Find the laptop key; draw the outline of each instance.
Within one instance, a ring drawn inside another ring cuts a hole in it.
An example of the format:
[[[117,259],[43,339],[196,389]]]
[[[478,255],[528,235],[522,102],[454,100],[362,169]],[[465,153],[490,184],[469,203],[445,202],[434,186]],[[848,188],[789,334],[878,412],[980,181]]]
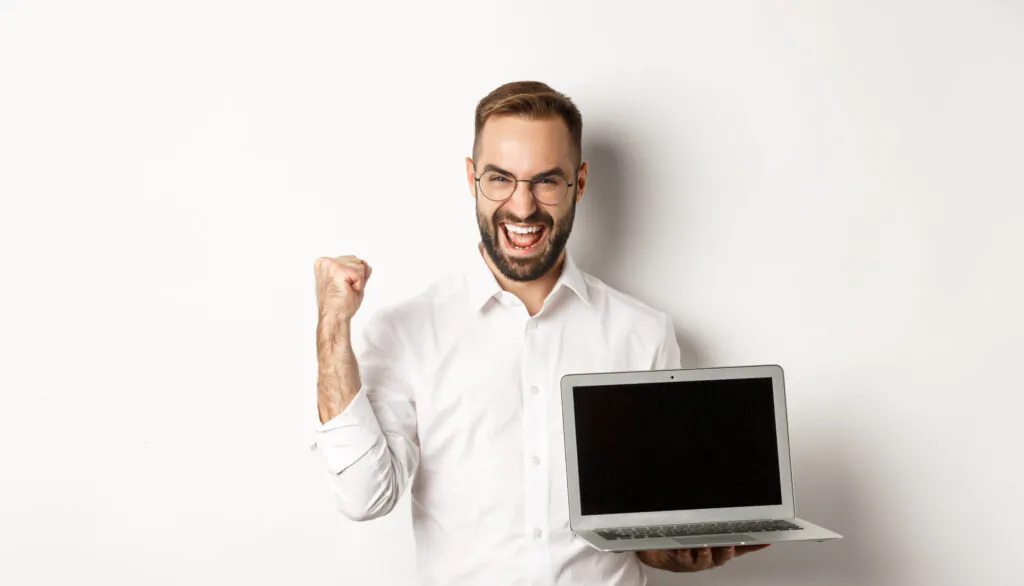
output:
[[[755,521],[723,522],[626,528],[614,528],[599,530],[595,533],[608,540],[657,538],[666,537],[686,537],[708,535],[795,530],[802,530],[800,526],[785,520],[759,520]]]

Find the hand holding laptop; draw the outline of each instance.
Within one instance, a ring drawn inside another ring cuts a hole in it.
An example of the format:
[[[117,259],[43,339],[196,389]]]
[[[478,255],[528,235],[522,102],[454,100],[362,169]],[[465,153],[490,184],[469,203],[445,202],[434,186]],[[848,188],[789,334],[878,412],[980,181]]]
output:
[[[771,544],[761,544],[748,546],[707,547],[699,548],[637,551],[636,553],[641,562],[655,568],[671,572],[696,572],[721,566],[732,559],[749,553],[767,548]]]

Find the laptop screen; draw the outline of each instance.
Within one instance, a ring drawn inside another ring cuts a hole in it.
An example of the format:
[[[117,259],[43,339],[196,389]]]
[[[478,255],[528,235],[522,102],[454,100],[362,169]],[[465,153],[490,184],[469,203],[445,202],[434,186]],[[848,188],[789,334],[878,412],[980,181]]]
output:
[[[582,515],[595,515],[735,507],[782,505],[772,383],[771,377],[743,379],[699,381],[684,381],[577,387],[573,389],[581,510]]]

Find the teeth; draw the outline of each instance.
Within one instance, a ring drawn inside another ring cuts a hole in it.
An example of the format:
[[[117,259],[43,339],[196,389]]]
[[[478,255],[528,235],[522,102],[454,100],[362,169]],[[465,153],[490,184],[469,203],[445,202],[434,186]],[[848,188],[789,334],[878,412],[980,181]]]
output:
[[[533,226],[525,227],[509,224],[505,224],[505,227],[511,232],[519,234],[528,234],[537,232],[541,230],[541,226]]]

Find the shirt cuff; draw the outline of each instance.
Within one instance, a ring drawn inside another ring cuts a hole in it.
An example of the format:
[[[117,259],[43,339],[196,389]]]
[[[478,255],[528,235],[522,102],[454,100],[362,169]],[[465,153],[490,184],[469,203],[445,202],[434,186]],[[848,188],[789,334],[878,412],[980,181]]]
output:
[[[339,474],[368,452],[379,441],[383,441],[383,433],[365,392],[361,389],[352,401],[342,412],[321,425],[317,414],[313,441],[309,449],[318,451],[331,474]]]

